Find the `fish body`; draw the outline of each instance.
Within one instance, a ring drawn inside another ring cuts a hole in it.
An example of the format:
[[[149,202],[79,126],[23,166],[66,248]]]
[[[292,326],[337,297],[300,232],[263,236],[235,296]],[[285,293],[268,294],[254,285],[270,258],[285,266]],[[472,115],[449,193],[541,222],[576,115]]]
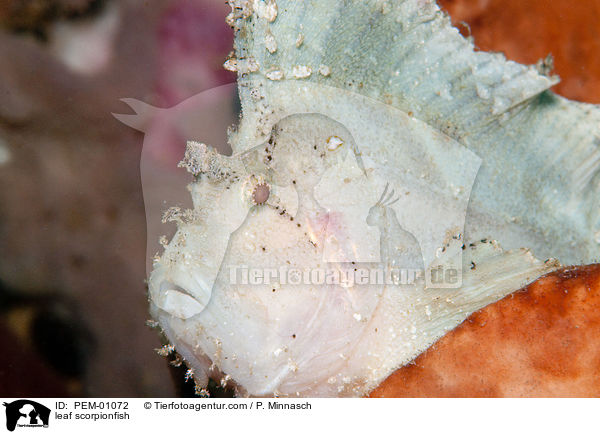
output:
[[[256,396],[363,396],[395,370],[408,363],[470,315],[564,264],[590,263],[599,257],[600,115],[598,107],[566,101],[547,90],[558,80],[529,67],[506,61],[501,55],[476,52],[432,1],[336,1],[234,0],[228,21],[236,33],[235,50],[225,67],[236,70],[243,117],[229,138],[232,156],[220,155],[208,145],[191,142],[182,165],[192,174],[193,210],[171,214],[179,229],[155,263],[149,281],[151,313],[191,369],[199,388],[224,372],[242,394]]]

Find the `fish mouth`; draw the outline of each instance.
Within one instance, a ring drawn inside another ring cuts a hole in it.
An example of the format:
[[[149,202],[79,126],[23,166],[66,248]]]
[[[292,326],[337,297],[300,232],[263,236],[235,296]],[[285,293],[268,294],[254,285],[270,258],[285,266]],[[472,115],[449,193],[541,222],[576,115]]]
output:
[[[178,319],[186,320],[199,314],[205,309],[209,302],[211,289],[206,287],[201,280],[193,273],[186,272],[177,274],[169,273],[168,266],[162,265],[155,269],[149,280],[149,297],[152,304],[159,309]],[[190,290],[185,288],[190,288],[190,283],[194,289]]]

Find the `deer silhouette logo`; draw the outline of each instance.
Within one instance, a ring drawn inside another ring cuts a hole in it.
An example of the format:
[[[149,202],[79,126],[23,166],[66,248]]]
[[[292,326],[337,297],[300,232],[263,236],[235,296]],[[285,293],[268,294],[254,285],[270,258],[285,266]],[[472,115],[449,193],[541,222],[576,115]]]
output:
[[[393,268],[412,270],[424,270],[424,263],[421,249],[416,237],[402,227],[392,206],[400,199],[395,196],[395,190],[389,191],[389,182],[385,188],[380,198],[376,204],[370,208],[366,223],[370,226],[376,226],[380,232],[380,256],[382,263],[388,267]]]

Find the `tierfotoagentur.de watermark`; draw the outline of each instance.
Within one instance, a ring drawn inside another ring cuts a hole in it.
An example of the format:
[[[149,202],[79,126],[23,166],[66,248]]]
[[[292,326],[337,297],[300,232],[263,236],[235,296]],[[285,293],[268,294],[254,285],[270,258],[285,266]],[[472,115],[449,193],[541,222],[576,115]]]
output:
[[[427,270],[417,269],[387,267],[379,264],[371,265],[349,266],[349,264],[340,264],[336,266],[330,266],[326,268],[303,269],[284,266],[276,268],[253,268],[246,266],[229,266],[229,283],[233,285],[270,285],[274,284],[285,285],[335,285],[347,288],[358,286],[370,286],[387,285],[398,286],[413,285],[425,282],[429,285],[434,286],[446,285],[453,286],[460,282],[460,270],[456,268],[438,266]]]

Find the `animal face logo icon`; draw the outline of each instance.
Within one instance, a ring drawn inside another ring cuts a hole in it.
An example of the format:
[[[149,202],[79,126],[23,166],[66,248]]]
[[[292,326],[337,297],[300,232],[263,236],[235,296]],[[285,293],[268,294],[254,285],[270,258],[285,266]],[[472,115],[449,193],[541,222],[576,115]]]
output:
[[[265,238],[260,247],[251,236],[240,251],[230,239],[244,225],[261,236],[268,232],[291,235],[286,253],[301,262],[304,268],[339,268],[338,264],[356,265],[419,276],[419,283],[429,288],[458,288],[461,284],[462,256],[461,246],[469,195],[482,160],[463,146],[398,112],[400,123],[382,137],[382,131],[359,127],[360,119],[340,117],[340,113],[323,107],[325,113],[294,109],[268,116],[258,137],[241,133],[243,124],[230,134],[231,154],[223,151],[227,138],[206,141],[221,144],[215,147],[186,139],[205,139],[206,133],[214,130],[233,108],[234,86],[224,86],[194,96],[169,109],[159,109],[136,100],[124,99],[136,114],[113,114],[118,120],[145,133],[140,169],[148,224],[147,264],[150,297],[157,307],[180,319],[188,319],[201,313],[211,300],[213,287],[221,271],[239,261],[246,267],[265,268],[265,264],[251,262],[266,257],[266,262],[281,259],[272,253],[284,240],[280,237]],[[384,119],[390,110],[350,94],[346,97],[358,107],[371,103]],[[440,270],[452,270],[453,279],[439,281],[432,276]],[[271,222],[269,213],[260,213],[255,207],[276,210],[279,216]],[[178,225],[165,234],[160,222],[174,222]],[[192,184],[188,175],[176,167],[183,167],[194,176]],[[308,261],[307,244],[316,257]],[[460,162],[461,171],[454,168],[453,161]],[[258,251],[259,255],[245,256],[249,251]],[[161,257],[158,239],[165,249]],[[188,255],[185,265],[177,261]],[[170,276],[175,269],[178,277]]]
[[[49,423],[50,409],[34,401],[24,399],[11,402],[12,403],[4,403],[6,415],[6,426],[9,431],[14,431],[17,426],[22,427],[36,427],[40,426],[47,427]]]

